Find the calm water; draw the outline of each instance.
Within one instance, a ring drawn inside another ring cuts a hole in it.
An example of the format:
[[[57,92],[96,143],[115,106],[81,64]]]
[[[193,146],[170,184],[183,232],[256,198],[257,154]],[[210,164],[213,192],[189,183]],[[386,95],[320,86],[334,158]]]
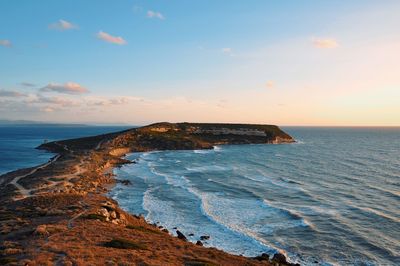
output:
[[[10,171],[33,166],[46,162],[54,155],[45,151],[34,149],[38,146],[46,139],[50,141],[89,136],[112,132],[125,129],[128,127],[98,126],[63,126],[31,125],[21,125],[11,126],[0,125],[0,175]]]
[[[196,241],[200,235],[211,235],[205,245],[220,248],[232,253],[254,256],[264,252],[285,251],[293,261],[311,264],[317,261],[323,264],[358,265],[400,265],[400,128],[285,128],[300,142],[287,145],[244,145],[220,146],[210,151],[171,151],[130,154],[129,159],[138,159],[138,164],[124,166],[116,171],[120,178],[132,180],[132,186],[118,185],[111,194],[124,208],[134,213],[143,213],[147,220],[160,223],[171,231],[176,225],[191,241]],[[189,237],[190,232],[195,236]]]

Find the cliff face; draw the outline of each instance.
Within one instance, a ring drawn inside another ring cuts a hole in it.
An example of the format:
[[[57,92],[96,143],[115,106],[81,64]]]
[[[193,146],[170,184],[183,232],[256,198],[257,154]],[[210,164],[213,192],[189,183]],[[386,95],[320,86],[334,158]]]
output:
[[[212,124],[190,123],[157,123],[151,125],[127,131],[122,133],[108,142],[105,146],[114,147],[128,147],[133,151],[160,150],[197,149],[209,149],[216,145],[231,144],[256,144],[269,143],[274,144],[294,142],[294,139],[276,126],[270,125],[231,124]]]

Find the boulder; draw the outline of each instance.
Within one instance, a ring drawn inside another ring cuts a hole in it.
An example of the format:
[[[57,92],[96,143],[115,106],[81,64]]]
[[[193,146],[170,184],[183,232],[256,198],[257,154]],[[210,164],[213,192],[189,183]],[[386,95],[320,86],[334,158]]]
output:
[[[185,235],[181,232],[178,230],[176,230],[177,236],[178,238],[183,240],[186,241],[187,241],[187,239]]]
[[[106,208],[100,208],[98,211],[99,214],[104,217],[108,218],[110,215],[110,214]]]
[[[196,243],[196,245],[201,246],[203,246],[203,244],[199,239]]]
[[[200,240],[206,240],[210,239],[210,236],[206,235],[202,235],[201,237],[200,235]]]
[[[46,236],[50,235],[49,234],[49,231],[48,233],[46,225],[40,225],[38,226],[37,226],[34,232],[35,235]]]
[[[272,263],[276,265],[293,266],[297,266],[300,264],[296,263],[297,264],[288,262],[286,256],[284,254],[280,253],[275,253],[277,254],[274,254],[271,260]]]
[[[113,219],[116,219],[117,217],[117,213],[115,211],[111,211],[110,213],[110,217]]]
[[[265,253],[262,253],[261,255],[254,257],[255,260],[262,261],[269,261],[269,255]]]

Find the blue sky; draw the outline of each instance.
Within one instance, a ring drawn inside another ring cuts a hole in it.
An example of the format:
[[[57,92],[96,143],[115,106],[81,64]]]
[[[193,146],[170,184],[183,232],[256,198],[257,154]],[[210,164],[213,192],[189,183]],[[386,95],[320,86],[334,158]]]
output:
[[[205,121],[271,123],[290,125],[399,125],[400,87],[399,41],[400,37],[400,1],[157,1],[94,1],[0,0],[0,104],[1,118],[75,122],[118,123],[147,123],[161,120],[178,121]]]

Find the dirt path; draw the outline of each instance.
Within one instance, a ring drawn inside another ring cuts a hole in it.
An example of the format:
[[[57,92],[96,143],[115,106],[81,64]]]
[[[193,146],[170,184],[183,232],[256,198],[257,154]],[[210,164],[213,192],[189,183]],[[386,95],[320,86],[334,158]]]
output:
[[[39,170],[44,168],[58,160],[60,157],[60,155],[57,155],[48,162],[33,169],[29,172],[26,174],[14,177],[9,183],[10,184],[14,185],[19,191],[22,196],[22,198],[25,198],[30,196],[30,192],[34,189],[26,189],[21,185],[17,182],[21,179],[33,174]]]

